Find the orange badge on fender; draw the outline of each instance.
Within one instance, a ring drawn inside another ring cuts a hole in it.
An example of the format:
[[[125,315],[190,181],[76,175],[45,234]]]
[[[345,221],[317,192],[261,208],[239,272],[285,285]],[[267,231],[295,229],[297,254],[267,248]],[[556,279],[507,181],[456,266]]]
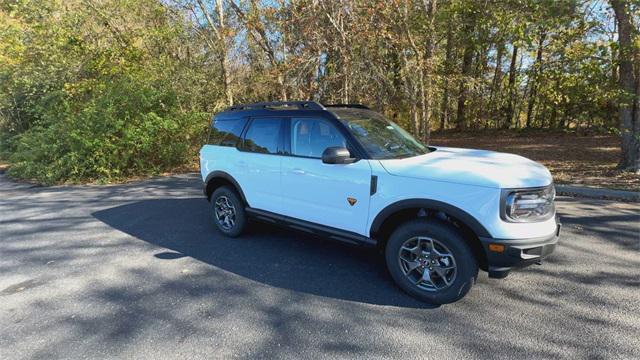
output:
[[[353,206],[356,204],[357,200],[357,199],[350,197],[348,197],[347,200],[350,205]]]

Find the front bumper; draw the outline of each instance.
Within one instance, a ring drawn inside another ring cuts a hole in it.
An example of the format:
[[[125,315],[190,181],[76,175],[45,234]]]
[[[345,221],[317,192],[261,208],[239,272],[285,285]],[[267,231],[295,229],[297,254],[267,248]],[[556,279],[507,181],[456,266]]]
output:
[[[480,237],[480,240],[487,256],[487,269],[490,277],[495,278],[502,278],[506,277],[512,268],[522,267],[536,263],[541,264],[542,260],[554,251],[558,241],[561,225],[557,220],[557,227],[554,233],[544,237],[525,239],[498,239],[487,237]]]

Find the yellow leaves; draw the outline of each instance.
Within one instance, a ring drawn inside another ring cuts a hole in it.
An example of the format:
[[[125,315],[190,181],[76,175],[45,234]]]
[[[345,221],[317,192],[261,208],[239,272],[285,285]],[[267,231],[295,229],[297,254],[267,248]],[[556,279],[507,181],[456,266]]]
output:
[[[103,91],[106,85],[97,79],[83,79],[73,83],[64,83],[63,90],[65,94],[72,98],[82,96],[88,93],[94,92],[98,92]]]
[[[18,19],[12,16],[8,13],[0,10],[0,65],[13,65],[19,63],[22,59],[25,48],[23,37],[25,29],[25,25]]]

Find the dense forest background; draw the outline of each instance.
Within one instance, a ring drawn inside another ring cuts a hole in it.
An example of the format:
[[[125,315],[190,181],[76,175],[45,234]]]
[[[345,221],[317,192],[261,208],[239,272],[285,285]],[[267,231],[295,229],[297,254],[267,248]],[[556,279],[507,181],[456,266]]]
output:
[[[108,181],[174,169],[192,162],[205,134],[212,114],[231,104],[271,100],[315,100],[325,103],[362,103],[381,111],[427,143],[433,130],[528,129],[556,129],[580,133],[617,132],[623,147],[620,168],[637,171],[640,163],[640,0],[400,0],[378,1],[350,0],[39,0],[0,0],[0,155],[11,163],[10,175],[46,183],[95,180]]]

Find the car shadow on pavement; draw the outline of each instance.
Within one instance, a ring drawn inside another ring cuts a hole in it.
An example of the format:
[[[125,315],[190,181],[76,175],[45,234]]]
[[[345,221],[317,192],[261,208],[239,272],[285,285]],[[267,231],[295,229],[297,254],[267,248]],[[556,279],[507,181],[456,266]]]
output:
[[[250,222],[246,233],[236,239],[227,238],[216,230],[210,216],[207,201],[201,198],[143,200],[92,213],[94,217],[115,229],[162,248],[155,254],[156,258],[169,261],[187,256],[215,267],[267,285],[320,296],[380,305],[416,308],[434,308],[438,306],[420,302],[407,295],[394,285],[386,271],[383,257],[374,251],[342,244],[256,222]]]

